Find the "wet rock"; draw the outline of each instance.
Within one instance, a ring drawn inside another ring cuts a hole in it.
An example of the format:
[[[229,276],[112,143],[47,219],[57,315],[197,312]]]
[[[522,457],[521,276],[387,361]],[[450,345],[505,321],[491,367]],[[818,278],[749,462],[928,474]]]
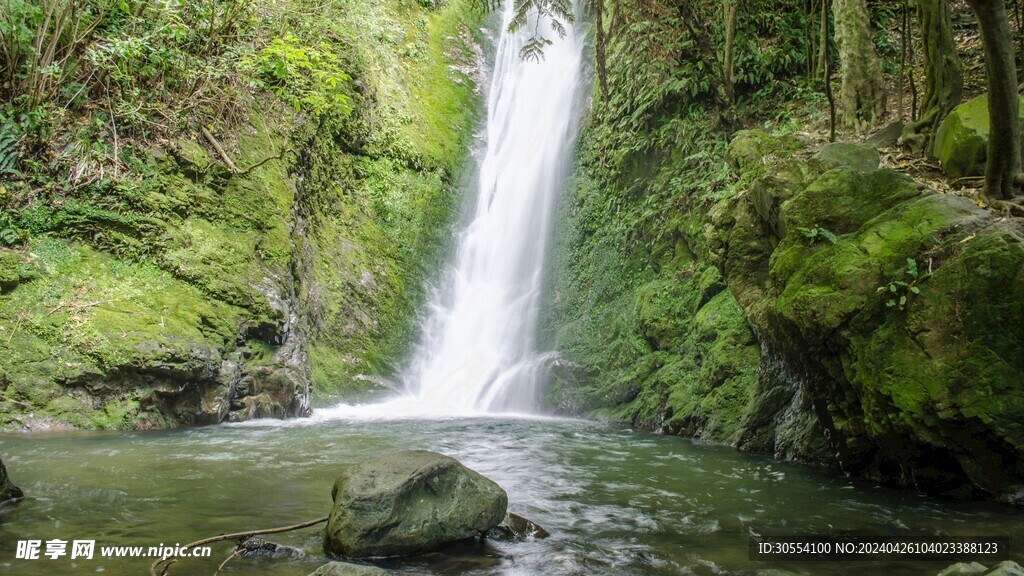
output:
[[[523,517],[513,513],[507,513],[505,517],[499,525],[487,531],[486,537],[491,539],[503,541],[512,541],[532,539],[542,539],[551,536],[546,530],[537,524]]]
[[[301,558],[305,556],[305,552],[298,548],[284,545],[254,537],[250,537],[235,548],[240,552],[240,556],[247,558],[266,558],[270,559],[291,557],[292,558]]]
[[[1024,576],[1024,568],[1012,561],[1005,561],[984,572],[984,576]]]
[[[983,565],[977,562],[960,562],[952,565],[946,568],[939,573],[938,576],[969,576],[981,574],[985,572],[987,568]]]
[[[983,94],[954,108],[942,122],[936,134],[934,152],[946,174],[954,178],[983,174],[987,153],[989,122],[987,96]],[[1020,100],[1019,113],[1024,120],[1024,100]]]
[[[497,484],[464,466],[453,458],[428,451],[402,451],[350,466],[336,480],[332,494],[334,504],[326,530],[324,549],[329,554],[352,558],[378,556],[402,556],[432,551],[445,544],[481,534],[498,525],[506,515],[507,495]]]
[[[385,576],[387,572],[379,568],[373,566],[334,561],[324,565],[307,576]]]
[[[19,499],[24,497],[23,491],[12,483],[8,475],[6,468],[0,459],[0,503],[10,500]]]

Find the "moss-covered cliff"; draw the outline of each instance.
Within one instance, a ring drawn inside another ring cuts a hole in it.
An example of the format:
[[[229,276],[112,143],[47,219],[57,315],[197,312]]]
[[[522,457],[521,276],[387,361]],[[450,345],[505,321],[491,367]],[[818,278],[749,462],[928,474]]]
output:
[[[740,447],[788,455],[786,445],[797,448],[819,445],[850,473],[940,492],[968,493],[973,490],[1018,502],[1024,481],[1024,427],[1020,425],[1024,399],[1024,226],[1019,219],[998,218],[963,197],[938,194],[893,170],[879,169],[877,153],[866,147],[831,144],[809,159],[800,159],[803,146],[794,139],[780,139],[756,132],[737,133],[730,147],[730,159],[741,175],[740,194],[716,207],[710,228],[714,257],[762,342],[763,367],[756,392],[758,399],[788,398],[766,405],[759,417],[764,427],[747,430],[737,443]],[[806,436],[789,434],[784,424],[797,412],[812,415]],[[831,231],[830,239],[813,236],[814,229]]]
[[[255,85],[237,95],[231,118],[206,125],[189,123],[161,138],[124,135],[114,146],[114,169],[74,182],[54,181],[47,193],[30,187],[44,181],[42,168],[7,186],[3,224],[8,235],[25,238],[0,253],[0,426],[11,428],[56,425],[110,428],[179,426],[268,416],[281,417],[306,414],[312,398],[363,390],[376,378],[385,377],[407,341],[424,276],[441,251],[457,200],[455,186],[479,105],[474,91],[478,52],[472,32],[480,15],[467,0],[433,8],[397,1],[337,3],[318,45],[285,34],[251,57],[239,56],[240,68],[284,45],[301,74],[316,75],[327,53],[345,70],[346,89],[334,108],[314,101],[292,84]],[[52,137],[73,146],[82,137],[68,128]],[[34,165],[25,151],[21,166],[31,169]]]
[[[674,27],[670,9],[649,12],[624,2],[607,32],[593,92],[593,108],[581,134],[573,176],[564,200],[543,332],[546,344],[558,352],[548,399],[560,411],[600,416],[645,429],[727,443],[744,450],[831,467],[847,473],[932,492],[1021,502],[1024,483],[1024,387],[1024,245],[1020,218],[1002,219],[960,195],[938,194],[904,174],[880,167],[879,154],[870,146],[813,144],[815,128],[802,125],[819,114],[817,104],[786,71],[786,35],[763,35],[779,45],[744,64],[737,102],[725,104],[714,86],[714,56],[687,41],[700,33]],[[736,131],[742,125],[764,127],[760,131]],[[774,75],[785,80],[760,84]]]

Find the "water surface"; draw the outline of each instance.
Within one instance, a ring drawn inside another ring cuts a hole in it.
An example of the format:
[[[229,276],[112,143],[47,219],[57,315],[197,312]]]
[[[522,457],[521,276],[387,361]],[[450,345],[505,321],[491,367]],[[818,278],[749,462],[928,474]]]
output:
[[[748,535],[763,532],[812,533],[858,529],[882,535],[1024,535],[1024,515],[1007,509],[934,500],[838,478],[818,471],[673,437],[649,435],[582,421],[541,419],[464,419],[373,421],[325,420],[323,416],[301,421],[269,421],[186,430],[129,433],[77,432],[0,436],[0,452],[14,479],[31,496],[16,506],[0,509],[0,573],[14,575],[91,574],[145,574],[150,561],[144,560],[14,560],[17,539],[97,539],[97,546],[184,543],[221,533],[286,525],[328,514],[332,481],[345,464],[388,450],[423,448],[449,454],[501,484],[509,493],[510,509],[538,522],[553,534],[546,540],[466,546],[416,559],[382,565],[400,574],[475,575],[590,574],[606,575],[731,574],[769,575],[783,569],[806,575],[870,574],[935,575],[946,563],[753,563],[747,559]],[[281,561],[232,560],[222,574],[306,575],[326,560],[320,552],[323,526],[271,537],[276,541],[306,549],[306,559]],[[212,575],[231,547],[221,542],[210,560],[184,559],[172,568],[171,575]],[[1018,541],[1012,558],[1024,563]]]

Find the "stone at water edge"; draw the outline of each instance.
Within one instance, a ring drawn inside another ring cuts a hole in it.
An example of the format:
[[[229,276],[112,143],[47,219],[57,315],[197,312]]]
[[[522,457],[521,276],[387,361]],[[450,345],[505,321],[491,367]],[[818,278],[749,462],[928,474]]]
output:
[[[950,566],[941,571],[937,576],[968,576],[979,575],[985,572],[988,569],[983,565],[977,562],[961,562]]]
[[[322,566],[307,576],[387,576],[387,572],[377,567],[343,562],[331,562]]]
[[[479,535],[498,525],[506,515],[507,496],[504,490],[492,481],[469,469],[451,457],[427,451],[417,450],[392,453],[348,467],[336,480],[332,494],[334,503],[325,534],[324,549],[328,554],[349,558],[403,556],[432,551],[445,544]]]
[[[983,576],[1024,576],[1024,568],[1012,561],[1007,560],[993,567],[983,574]]]
[[[10,500],[22,498],[24,497],[23,491],[12,483],[8,476],[6,468],[0,459],[0,503]]]
[[[509,512],[499,525],[487,531],[486,537],[491,539],[503,541],[525,540],[529,538],[540,539],[549,537],[550,533],[537,524],[519,515]]]

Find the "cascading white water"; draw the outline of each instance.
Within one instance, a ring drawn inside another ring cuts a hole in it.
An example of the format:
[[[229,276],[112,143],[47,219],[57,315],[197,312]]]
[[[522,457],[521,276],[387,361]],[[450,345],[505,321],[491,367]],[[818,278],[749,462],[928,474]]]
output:
[[[545,255],[558,193],[564,184],[578,121],[583,37],[570,25],[564,38],[554,37],[539,61],[521,59],[520,52],[536,22],[531,22],[514,34],[507,30],[513,14],[513,0],[506,0],[487,104],[486,151],[480,162],[474,211],[468,225],[461,231],[454,259],[439,288],[431,295],[419,343],[401,378],[405,391],[402,397],[376,405],[358,407],[357,412],[390,415],[471,414],[493,412],[532,412],[536,407],[538,377],[546,356],[538,351],[535,340],[536,323],[540,306]]]

